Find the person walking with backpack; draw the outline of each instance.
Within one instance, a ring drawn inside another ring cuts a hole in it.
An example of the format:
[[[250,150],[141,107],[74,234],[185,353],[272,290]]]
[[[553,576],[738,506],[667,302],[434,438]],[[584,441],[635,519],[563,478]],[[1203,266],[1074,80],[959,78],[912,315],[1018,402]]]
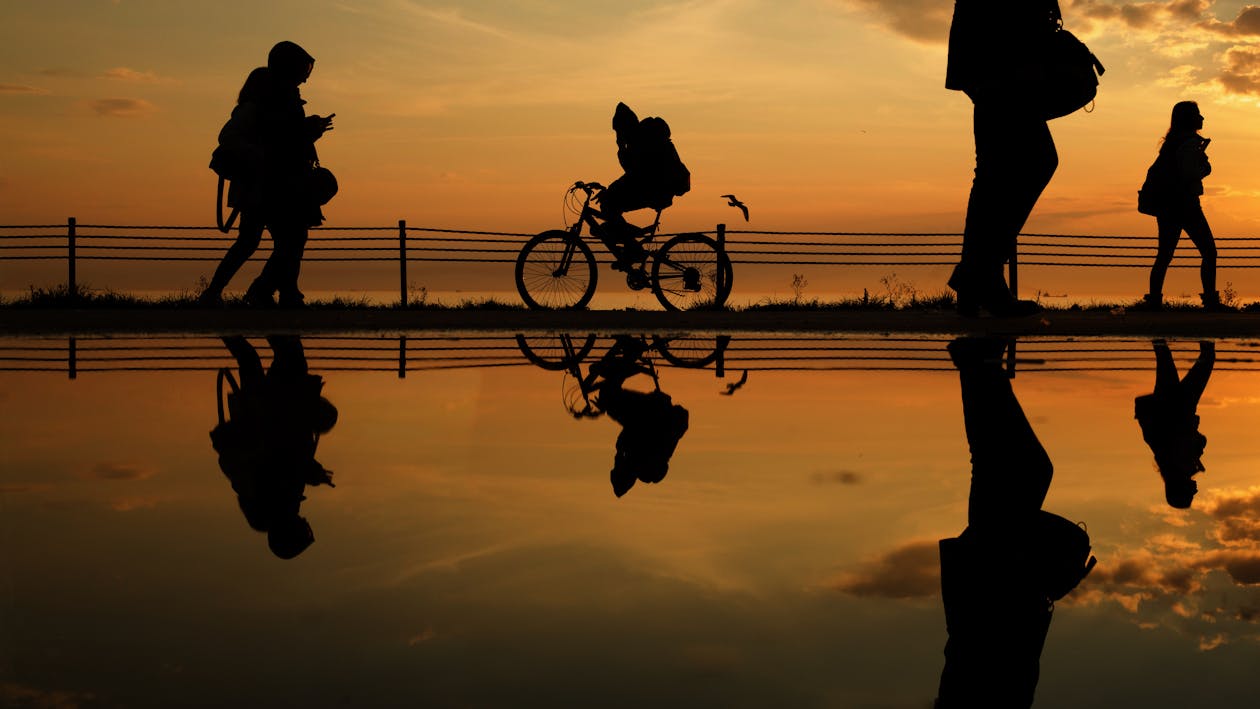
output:
[[[1029,79],[1038,75],[1044,47],[1058,27],[1060,16],[1057,0],[1024,0],[1020,2],[999,2],[995,0],[956,0],[949,38],[946,89],[963,91],[974,103],[975,175],[968,202],[960,259],[947,284],[956,292],[958,313],[973,318],[982,308],[995,316],[1031,315],[1041,310],[1035,302],[1015,299],[1003,276],[1003,266],[1015,252],[1017,237],[1058,165],[1058,155],[1045,116],[1039,105],[1038,86]]]
[[[1149,290],[1138,307],[1157,310],[1163,307],[1163,283],[1182,232],[1186,233],[1201,255],[1200,277],[1202,287],[1201,300],[1204,308],[1210,310],[1228,309],[1221,304],[1216,285],[1216,269],[1217,253],[1213,235],[1202,209],[1200,198],[1204,192],[1203,178],[1212,173],[1206,150],[1211,140],[1200,135],[1204,120],[1196,101],[1183,101],[1174,105],[1168,130],[1143,190],[1156,189],[1156,214],[1158,233],[1158,251],[1149,277]],[[1155,179],[1158,184],[1152,185],[1150,179]]]
[[[319,201],[312,189],[313,168],[319,162],[314,143],[332,127],[333,116],[306,116],[299,86],[307,81],[314,67],[314,58],[295,42],[281,41],[270,50],[268,60],[271,88],[262,105],[261,124],[264,151],[262,192],[266,222],[273,239],[273,251],[260,274],[246,292],[246,302],[252,305],[271,306],[273,293],[279,292],[279,305],[286,307],[300,307],[305,299],[298,286],[301,261],[309,229],[324,222]]]
[[[249,74],[239,93],[236,107],[219,134],[219,148],[216,152],[216,160],[221,155],[232,164],[229,168],[233,176],[229,183],[227,204],[241,216],[236,239],[221,261],[207,287],[199,296],[198,301],[205,305],[221,305],[224,290],[234,276],[260,245],[265,222],[262,212],[261,182],[262,152],[259,118],[262,103],[270,90],[269,70],[265,67],[257,67]],[[226,231],[230,228],[230,218],[227,225],[220,228]]]

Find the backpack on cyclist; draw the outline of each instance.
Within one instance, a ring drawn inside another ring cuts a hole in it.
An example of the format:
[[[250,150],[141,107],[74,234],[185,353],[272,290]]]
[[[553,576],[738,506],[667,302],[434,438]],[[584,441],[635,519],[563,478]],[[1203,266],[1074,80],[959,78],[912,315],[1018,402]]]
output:
[[[618,103],[614,114],[613,127],[617,135],[619,161],[626,173],[645,171],[670,195],[682,196],[691,190],[690,173],[681,159],[671,139],[671,131],[665,120],[659,117],[649,117],[639,120],[633,110],[623,103]]]

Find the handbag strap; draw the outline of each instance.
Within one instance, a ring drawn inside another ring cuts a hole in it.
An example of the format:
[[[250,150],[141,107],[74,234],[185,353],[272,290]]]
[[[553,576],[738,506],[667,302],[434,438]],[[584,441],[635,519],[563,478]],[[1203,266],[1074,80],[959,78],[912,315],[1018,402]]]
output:
[[[216,202],[216,218],[217,228],[223,233],[229,233],[233,225],[239,214],[239,208],[232,209],[226,221],[223,216],[223,200],[224,186],[226,181],[224,177],[220,176],[218,182]]]

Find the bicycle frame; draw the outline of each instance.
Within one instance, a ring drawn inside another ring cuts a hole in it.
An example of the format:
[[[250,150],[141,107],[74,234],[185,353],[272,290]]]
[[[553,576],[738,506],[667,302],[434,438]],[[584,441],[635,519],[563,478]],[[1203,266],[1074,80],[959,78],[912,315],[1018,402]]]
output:
[[[599,193],[603,191],[604,187],[598,183],[590,183],[576,182],[569,191],[581,190],[585,192],[586,197],[581,210],[577,219],[569,228],[569,233],[576,237],[580,237],[583,224],[588,227],[589,233],[599,239],[609,251],[615,255],[614,247],[615,243],[600,234],[602,225],[606,223],[606,219],[600,211],[591,205],[592,199]],[[631,225],[639,234],[637,238],[640,244],[645,244],[653,240],[658,229],[663,209],[655,209],[655,218],[652,224],[642,227]],[[567,248],[564,257],[564,263],[566,267],[571,258],[571,248]]]

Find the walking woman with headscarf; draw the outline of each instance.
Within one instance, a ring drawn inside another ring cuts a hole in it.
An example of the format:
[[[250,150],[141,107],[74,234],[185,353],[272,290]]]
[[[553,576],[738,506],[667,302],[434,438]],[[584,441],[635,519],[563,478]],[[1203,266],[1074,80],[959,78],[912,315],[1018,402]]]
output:
[[[1015,252],[1017,238],[1033,208],[1058,166],[1058,155],[1044,114],[1039,105],[1038,86],[1034,80],[1039,72],[1043,45],[1057,28],[1060,17],[1057,0],[956,0],[950,32],[946,88],[965,92],[974,104],[975,175],[968,202],[960,260],[947,283],[957,295],[957,311],[972,318],[982,309],[995,316],[1031,315],[1041,310],[1035,302],[1015,299],[1003,276],[1003,267]]]
[[[1166,274],[1183,230],[1201,254],[1200,276],[1202,287],[1201,299],[1204,309],[1218,310],[1223,308],[1216,286],[1216,268],[1217,254],[1214,238],[1201,206],[1200,197],[1204,193],[1203,178],[1211,173],[1211,167],[1205,151],[1211,140],[1200,135],[1204,120],[1196,101],[1182,101],[1173,106],[1169,129],[1160,148],[1156,169],[1162,177],[1160,195],[1161,204],[1157,214],[1158,250],[1149,281],[1149,290],[1141,304],[1148,309],[1160,309],[1163,304],[1162,290]]]

